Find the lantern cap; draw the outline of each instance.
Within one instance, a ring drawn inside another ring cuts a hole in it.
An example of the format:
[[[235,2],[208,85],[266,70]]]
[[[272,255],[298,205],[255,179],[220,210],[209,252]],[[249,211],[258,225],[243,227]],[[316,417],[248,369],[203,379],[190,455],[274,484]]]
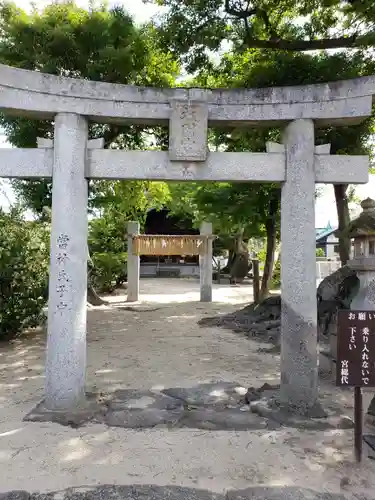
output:
[[[367,198],[361,202],[362,211],[358,217],[350,222],[348,226],[341,231],[336,231],[335,234],[338,237],[360,238],[364,238],[372,235],[375,239],[375,202],[372,198]]]
[[[372,199],[368,197],[360,203],[361,207],[363,210],[364,211],[374,210],[375,208],[375,200]]]

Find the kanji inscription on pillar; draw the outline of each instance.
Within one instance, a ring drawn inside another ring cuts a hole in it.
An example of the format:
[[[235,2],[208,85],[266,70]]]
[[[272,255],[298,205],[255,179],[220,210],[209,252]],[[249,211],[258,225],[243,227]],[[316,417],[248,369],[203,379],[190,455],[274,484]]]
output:
[[[336,385],[340,386],[359,387],[375,387],[375,311],[361,311],[339,310],[338,315],[337,344]]]

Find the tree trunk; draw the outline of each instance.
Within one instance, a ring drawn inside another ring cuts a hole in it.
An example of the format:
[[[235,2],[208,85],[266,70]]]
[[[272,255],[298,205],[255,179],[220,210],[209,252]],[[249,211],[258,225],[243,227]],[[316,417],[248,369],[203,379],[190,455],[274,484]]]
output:
[[[267,241],[266,246],[266,255],[260,294],[260,301],[264,300],[268,295],[273,273],[275,253],[277,242],[277,217],[279,205],[279,196],[273,195],[270,201],[269,208],[269,215],[266,222],[266,237]]]
[[[94,266],[90,254],[88,247],[87,246],[88,258],[88,275],[87,282],[88,280],[87,289],[87,301],[90,305],[94,306],[98,306],[108,304],[108,302],[100,298],[96,291],[90,282],[90,275],[92,270]]]
[[[229,274],[233,265],[235,259],[236,253],[236,252],[234,249],[234,248],[229,250],[227,266],[226,264],[225,268],[226,268],[224,272]]]
[[[350,222],[350,216],[348,202],[347,192],[348,184],[338,184],[334,185],[334,189],[338,220],[338,229],[340,233]],[[343,238],[339,237],[339,254],[342,267],[347,263],[350,258],[350,238]]]
[[[248,250],[247,243],[244,242],[243,237],[244,229],[242,229],[240,233],[237,234],[236,238],[234,259],[230,269],[230,279],[232,284],[240,283],[245,278],[249,271],[249,254]]]
[[[88,284],[87,291],[87,301],[88,301],[90,305],[97,306],[108,304],[108,301],[103,300],[97,293],[94,288],[91,284]]]

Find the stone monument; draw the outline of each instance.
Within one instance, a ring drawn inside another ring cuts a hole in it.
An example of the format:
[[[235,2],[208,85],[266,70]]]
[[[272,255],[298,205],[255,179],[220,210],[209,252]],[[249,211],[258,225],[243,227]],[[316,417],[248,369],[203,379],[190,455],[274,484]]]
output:
[[[22,116],[54,120],[54,141],[41,140],[35,149],[0,149],[0,176],[17,178],[52,178],[53,186],[50,283],[49,290],[45,406],[52,410],[66,410],[79,406],[85,399],[86,351],[87,229],[87,179],[148,179],[152,180],[276,182],[282,184],[281,215],[281,271],[282,293],[281,354],[281,401],[293,407],[308,408],[315,405],[317,397],[318,373],[314,192],[316,183],[368,183],[369,160],[366,156],[329,156],[329,145],[315,146],[314,129],[318,127],[346,125],[359,123],[371,115],[373,95],[375,91],[375,76],[333,83],[280,88],[235,90],[169,89],[144,88],[66,78],[0,65],[0,108],[2,112]],[[106,123],[169,124],[170,136],[169,151],[137,151],[103,150],[101,142],[88,140],[88,121]],[[219,125],[232,125],[238,127],[280,126],[285,128],[283,145],[268,143],[266,153],[234,153],[208,152],[207,129]]]

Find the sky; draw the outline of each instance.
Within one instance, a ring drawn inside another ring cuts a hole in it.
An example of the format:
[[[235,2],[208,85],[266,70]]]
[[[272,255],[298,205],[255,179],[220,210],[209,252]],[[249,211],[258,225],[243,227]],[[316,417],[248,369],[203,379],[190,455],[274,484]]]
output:
[[[332,185],[324,185],[320,191],[321,195],[317,198],[316,205],[316,227],[326,227],[329,222],[334,227],[337,223],[337,216],[333,189]],[[149,4],[145,5],[141,0],[123,0],[113,1],[109,0],[109,5],[123,5],[133,17],[135,23],[143,23],[158,12],[158,7]],[[356,196],[363,199],[369,196],[375,198],[375,176],[370,176],[370,181],[368,184],[356,187]],[[0,205],[5,206],[9,205],[8,199],[13,203],[14,197],[7,181],[2,181],[0,185]],[[27,0],[15,0],[17,5],[24,10],[29,10],[31,3]],[[33,4],[38,7],[42,7],[51,2],[48,0],[34,0]],[[5,141],[4,135],[3,137],[0,130],[0,147],[11,147]],[[87,0],[76,0],[76,3],[80,6],[87,8],[89,3]]]

